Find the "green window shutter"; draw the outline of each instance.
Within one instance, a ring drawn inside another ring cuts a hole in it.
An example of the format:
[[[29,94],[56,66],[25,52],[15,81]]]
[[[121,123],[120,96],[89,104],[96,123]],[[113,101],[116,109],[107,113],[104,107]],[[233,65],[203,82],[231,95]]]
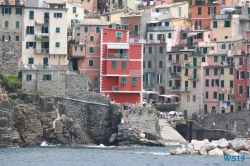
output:
[[[172,37],[171,33],[168,33],[168,38],[171,39],[171,35]]]
[[[162,83],[162,74],[160,74],[160,83]]]
[[[116,39],[122,39],[122,33],[120,32],[116,32]]]
[[[233,73],[233,68],[230,68],[230,75],[234,74]]]
[[[11,16],[11,8],[9,8],[9,13]]]
[[[30,48],[29,47],[29,45],[27,41],[26,43],[26,49]]]
[[[34,58],[29,58],[28,60],[28,64],[34,64]]]
[[[33,42],[33,48],[36,49],[36,42]]]
[[[169,87],[172,87],[172,80],[169,80]]]
[[[89,66],[93,66],[93,60],[89,60]]]
[[[221,80],[221,87],[224,87],[224,80]]]
[[[123,61],[122,64],[122,70],[125,70],[126,68],[126,62]]]
[[[132,86],[136,86],[137,84],[137,79],[136,78],[132,78]]]
[[[243,86],[239,86],[239,94],[243,94]]]
[[[145,82],[145,74],[143,74],[143,82]]]
[[[169,73],[173,72],[172,71],[172,67],[167,68],[169,69]]]
[[[57,13],[54,13],[54,18],[58,17],[57,16],[56,17]]]
[[[159,47],[159,53],[161,53],[162,55],[163,51],[163,47]]]
[[[88,32],[88,27],[84,27],[84,32]]]
[[[143,47],[143,52],[145,55],[145,47]]]
[[[153,34],[150,34],[149,36],[150,40],[153,40]]]
[[[20,27],[19,23],[21,22],[17,21],[16,22],[16,28],[19,28]]]
[[[224,68],[221,68],[221,75],[224,75]]]
[[[94,36],[90,36],[90,41],[94,41]]]
[[[218,62],[218,56],[214,56],[214,62]]]
[[[163,68],[163,61],[159,61],[159,68]]]
[[[114,71],[117,67],[117,62],[116,61],[112,61],[112,68]]]
[[[230,80],[230,88],[233,88],[234,86],[234,81],[232,80]]]
[[[52,79],[52,75],[48,75],[48,80],[51,81]]]
[[[62,13],[59,13],[59,17],[62,18]]]
[[[9,22],[7,21],[5,21],[5,26],[3,27],[8,28],[9,26]]]
[[[224,59],[226,59],[224,55],[223,57],[222,55],[221,60],[223,62],[227,61]]]
[[[29,11],[29,19],[34,19],[34,11]]]
[[[122,77],[121,80],[121,85],[124,85],[122,86],[126,85],[126,78]]]
[[[172,54],[169,54],[168,60],[172,60]]]
[[[218,75],[218,69],[214,69],[214,75]]]
[[[203,54],[207,54],[207,48],[203,48]]]
[[[148,68],[151,68],[151,61],[148,61]]]
[[[180,7],[178,7],[178,16],[181,17],[182,15],[182,8]]]
[[[149,47],[149,54],[152,54],[152,47]]]
[[[96,27],[96,33],[100,33],[100,27]]]
[[[16,41],[19,41],[19,36],[16,36]]]
[[[73,7],[73,13],[76,13],[76,7]]]
[[[210,7],[208,7],[208,13],[210,16]]]
[[[202,11],[201,12],[201,7],[198,7],[198,15],[201,15]]]
[[[221,46],[222,49],[226,49],[226,45],[223,43]]]
[[[188,69],[185,69],[185,71],[184,75],[187,76],[188,76]]]
[[[2,11],[3,16],[5,13],[4,12],[5,8],[3,6]]]
[[[209,69],[206,69],[206,75],[209,75]]]
[[[58,27],[56,27],[56,33],[60,33],[60,28]]]
[[[34,34],[34,26],[31,26],[30,29],[31,29],[30,34]]]
[[[209,87],[209,79],[206,79],[206,87]]]
[[[26,75],[26,81],[29,81],[29,75]]]
[[[188,60],[188,54],[184,54],[184,60]]]
[[[145,68],[145,61],[143,61],[143,68]]]
[[[213,99],[217,99],[217,92],[213,92]]]
[[[83,46],[80,46],[80,51],[83,51]]]
[[[157,83],[159,83],[159,74],[157,74]]]
[[[94,47],[89,47],[89,53],[94,53]]]
[[[47,80],[46,79],[46,75],[43,75],[43,81]]]
[[[77,46],[74,46],[74,51],[77,51]]]
[[[161,35],[159,33],[157,36],[157,40],[161,40]]]
[[[202,57],[202,62],[205,62],[205,57]]]

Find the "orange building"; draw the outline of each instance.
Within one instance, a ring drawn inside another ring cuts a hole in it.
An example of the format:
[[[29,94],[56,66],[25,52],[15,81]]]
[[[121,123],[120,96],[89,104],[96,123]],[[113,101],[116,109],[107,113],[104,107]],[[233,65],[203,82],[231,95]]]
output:
[[[111,98],[113,98],[115,102],[122,103],[127,102],[136,104],[142,102],[142,68],[143,48],[142,44],[133,44],[129,43],[129,31],[125,30],[117,29],[113,29],[103,28],[101,31],[101,70],[100,91]]]
[[[221,6],[220,1],[208,0],[192,0],[192,8],[191,23],[195,30],[203,29],[205,28],[209,28],[210,26],[210,20],[212,15],[216,14],[220,14],[221,8]]]

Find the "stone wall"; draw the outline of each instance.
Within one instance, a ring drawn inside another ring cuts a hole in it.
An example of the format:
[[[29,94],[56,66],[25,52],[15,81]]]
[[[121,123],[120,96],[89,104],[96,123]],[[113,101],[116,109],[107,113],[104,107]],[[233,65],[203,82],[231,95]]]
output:
[[[209,129],[211,129],[213,121],[216,125],[216,129],[226,129],[226,126],[225,126],[228,121],[229,125],[229,130],[233,132],[238,134],[245,135],[245,134],[249,127],[250,129],[250,111],[241,111],[237,112],[227,113],[224,114],[210,115],[207,117],[200,118],[198,119],[198,123]]]
[[[5,74],[17,74],[17,72],[19,68],[21,63],[22,47],[22,15],[15,14],[15,11],[16,7],[7,6],[11,8],[11,14],[4,14],[3,16],[2,11],[4,6],[0,6],[0,11],[1,15],[0,20],[1,25],[0,28],[0,71]],[[3,35],[10,36],[10,40],[8,41],[4,41],[3,39]],[[9,27],[5,29],[5,21],[9,21]],[[16,28],[16,21],[19,21],[19,28]],[[10,54],[10,49],[14,50],[14,54]],[[16,41],[16,36],[19,36],[19,41]],[[21,10],[24,8],[20,6]]]
[[[128,112],[128,116],[129,122],[131,126],[136,126],[139,130],[141,127],[143,131],[149,132],[156,135],[160,136],[159,120],[158,119],[156,116],[156,110],[152,108],[139,107],[137,108],[133,108]],[[124,111],[126,111],[125,109]],[[124,118],[126,118],[125,116]]]

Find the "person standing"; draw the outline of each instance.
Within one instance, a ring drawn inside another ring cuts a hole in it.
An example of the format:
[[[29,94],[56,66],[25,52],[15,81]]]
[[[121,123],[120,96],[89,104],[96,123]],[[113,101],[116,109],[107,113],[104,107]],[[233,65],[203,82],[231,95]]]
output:
[[[213,121],[212,128],[212,129],[216,129],[215,121],[214,123]]]
[[[228,126],[229,128],[228,123],[228,121],[225,126],[226,126],[226,130],[228,130]]]

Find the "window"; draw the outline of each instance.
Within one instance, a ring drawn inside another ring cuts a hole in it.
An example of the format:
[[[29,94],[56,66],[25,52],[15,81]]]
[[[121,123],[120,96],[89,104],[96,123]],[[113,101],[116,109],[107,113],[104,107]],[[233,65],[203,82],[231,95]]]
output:
[[[20,28],[20,22],[18,21],[15,22],[16,28]]]
[[[4,28],[9,28],[9,21],[5,21]]]
[[[230,88],[233,88],[234,86],[234,81],[232,80],[230,80]]]
[[[224,68],[221,68],[221,75],[224,75]]]
[[[211,14],[216,14],[216,7],[208,7],[208,12],[209,16]]]
[[[116,61],[112,61],[112,69],[115,70],[117,69],[117,62]]]
[[[128,30],[128,25],[124,25],[124,29],[127,30]]]
[[[162,83],[162,74],[157,74],[157,83]]]
[[[73,13],[76,13],[77,10],[76,7],[73,7]]]
[[[210,39],[210,34],[208,34],[208,38]]]
[[[234,112],[234,105],[230,105],[230,112]]]
[[[219,100],[224,100],[225,97],[224,96],[226,95],[222,94],[219,94]]]
[[[126,85],[126,78],[122,77],[121,80],[121,85],[124,86]]]
[[[198,15],[201,15],[202,14],[201,7],[198,7]]]
[[[89,66],[94,66],[94,60],[89,60]]]
[[[33,21],[34,17],[34,11],[29,11],[29,19],[32,19]]]
[[[26,34],[34,34],[34,26],[27,26],[26,29]]]
[[[116,32],[116,39],[122,39],[122,32]]]
[[[82,53],[83,49],[83,46],[80,46],[80,50]]]
[[[214,75],[218,75],[218,69],[214,69]]]
[[[12,54],[14,54],[14,49],[10,49],[9,53]]]
[[[93,55],[94,51],[94,47],[89,47],[89,53],[92,53]]]
[[[226,49],[226,44],[224,43],[222,44],[221,45],[221,49]]]
[[[207,105],[204,105],[204,114],[207,114]]]
[[[206,62],[205,59],[205,57],[202,57],[202,62]]]
[[[217,28],[218,26],[217,25],[217,21],[213,21],[213,28]]]
[[[145,47],[143,47],[143,54],[145,54]]]
[[[58,27],[56,27],[56,33],[60,33],[60,28]]]
[[[145,61],[143,61],[143,68],[145,68]]]
[[[163,68],[163,61],[159,61],[159,68]]]
[[[2,9],[2,13],[3,15],[8,14],[10,15],[11,13],[11,8],[9,7],[3,7]]]
[[[209,92],[206,92],[206,94],[205,98],[208,99],[209,97]]]
[[[188,60],[188,54],[184,54],[184,60]]]
[[[121,65],[121,69],[124,70],[126,70],[126,62],[124,61],[122,61]]]
[[[213,99],[217,99],[217,92],[213,92]]]
[[[153,40],[153,34],[149,34],[150,41],[151,40]]]
[[[219,85],[219,80],[217,79],[212,79],[212,87],[218,87]]]
[[[172,54],[169,54],[168,60],[172,60]]]
[[[159,53],[162,54],[163,54],[163,47],[159,47]]]
[[[28,64],[34,64],[34,58],[28,58]]]
[[[26,42],[26,49],[36,49],[36,42]]]
[[[193,102],[196,102],[196,95],[193,95]]]
[[[165,22],[165,26],[168,27],[169,27],[169,22]]]
[[[90,41],[94,41],[94,36],[90,36]]]
[[[203,54],[207,54],[207,48],[203,48]]]
[[[74,51],[77,51],[78,50],[78,46],[74,46]]]
[[[137,32],[138,32],[139,26],[140,25],[135,24],[134,27],[134,31]]]
[[[243,65],[243,58],[239,58],[239,65]]]
[[[88,31],[88,27],[84,27],[84,32],[87,33]]]
[[[149,51],[148,49],[149,54],[152,54],[152,47],[149,47]]]
[[[239,86],[239,94],[241,94],[242,96],[243,92],[243,86]]]
[[[96,33],[100,33],[100,27],[96,27]]]
[[[22,8],[18,7],[16,9],[16,13],[14,14],[22,14]]]
[[[151,68],[151,61],[148,61],[148,68]]]
[[[56,42],[55,45],[55,47],[60,47],[60,42]]]
[[[16,41],[19,41],[19,36],[16,36]]]
[[[227,61],[226,60],[225,56],[221,56],[221,61],[223,62]]]
[[[209,87],[209,79],[206,79],[206,87]]]
[[[214,56],[214,62],[218,62],[218,56]]]
[[[209,69],[206,69],[206,75],[209,75]]]
[[[137,78],[134,78],[133,76],[132,81],[132,86],[136,86],[137,84]]]
[[[187,95],[187,102],[190,102],[190,95]]]
[[[168,33],[168,38],[171,39],[171,35],[172,37],[171,33]]]
[[[244,75],[245,77],[244,71],[238,71],[237,74],[237,79],[244,79],[245,78]]]
[[[221,80],[221,85],[219,86],[224,87],[224,80]]]
[[[32,80],[32,75],[26,75],[26,80],[27,82]]]
[[[185,69],[185,71],[184,75],[187,76],[188,76],[188,69]]]
[[[52,79],[52,75],[48,74],[44,74],[43,77],[43,81],[51,81]]]
[[[182,15],[182,8],[180,7],[178,7],[178,16],[181,17]]]
[[[54,18],[62,18],[62,13],[54,13]]]
[[[193,81],[193,88],[196,88],[196,81]]]
[[[169,87],[172,87],[172,80],[169,80]]]
[[[231,21],[224,21],[224,27],[231,27]]]
[[[229,37],[227,36],[223,37],[226,39]]]
[[[230,75],[233,75],[233,68],[230,68]]]

